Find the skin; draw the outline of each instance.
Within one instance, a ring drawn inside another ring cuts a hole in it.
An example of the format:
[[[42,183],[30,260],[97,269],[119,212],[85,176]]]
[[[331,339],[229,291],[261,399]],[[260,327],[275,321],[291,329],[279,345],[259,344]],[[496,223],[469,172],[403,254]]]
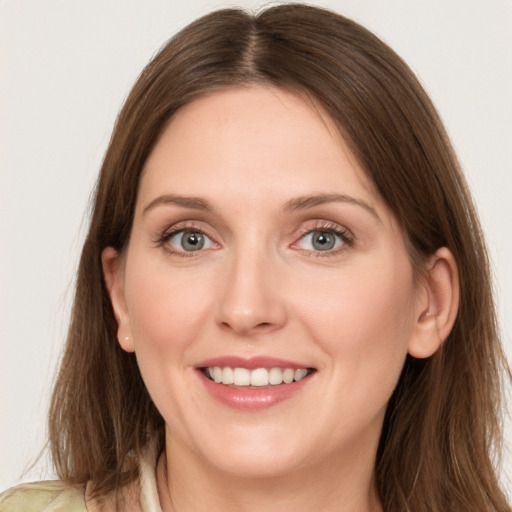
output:
[[[109,248],[103,254],[105,275],[119,327],[118,339],[125,350],[135,352],[145,383],[166,424],[166,455],[161,459],[157,478],[163,510],[296,510],[381,511],[372,480],[376,451],[386,408],[408,352],[418,357],[428,357],[439,347],[453,323],[457,302],[456,268],[448,251],[443,248],[429,260],[425,281],[416,282],[400,226],[325,115],[296,95],[269,87],[250,87],[217,92],[195,101],[179,111],[162,134],[143,170],[129,246],[122,255]],[[260,355],[292,360],[316,369],[300,392],[292,398],[267,409],[244,412],[217,402],[206,390],[195,366],[205,359],[229,355],[245,357]],[[178,235],[162,240],[171,229],[204,232],[208,238],[204,249],[186,252]],[[342,231],[333,250],[321,251],[310,242],[312,231]],[[170,194],[198,198],[209,203],[211,209],[165,201],[161,197]],[[344,199],[302,204],[301,208],[289,208],[304,196],[337,194]]]

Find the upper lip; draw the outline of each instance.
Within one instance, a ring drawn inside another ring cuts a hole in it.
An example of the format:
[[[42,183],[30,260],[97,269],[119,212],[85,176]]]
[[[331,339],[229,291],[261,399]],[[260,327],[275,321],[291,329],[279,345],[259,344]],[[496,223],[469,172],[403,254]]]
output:
[[[309,365],[297,362],[266,356],[256,356],[245,358],[238,356],[229,355],[227,356],[221,356],[207,359],[196,365],[196,368],[215,367],[245,368],[251,370],[259,368],[289,368],[293,369],[310,368]]]

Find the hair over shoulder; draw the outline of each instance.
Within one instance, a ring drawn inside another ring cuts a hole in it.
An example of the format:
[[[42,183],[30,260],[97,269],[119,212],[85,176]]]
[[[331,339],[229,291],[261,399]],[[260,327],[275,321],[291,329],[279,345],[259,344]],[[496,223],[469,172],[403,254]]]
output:
[[[190,24],[168,42],[142,72],[118,116],[96,188],[90,226],[81,257],[67,342],[49,413],[50,447],[59,477],[69,483],[92,481],[99,495],[118,488],[136,477],[138,456],[155,437],[163,448],[164,422],[143,385],[134,354],[123,352],[116,339],[117,326],[102,274],[101,252],[109,246],[122,251],[129,239],[141,170],[160,134],[179,108],[205,94],[225,88],[268,85],[292,91],[316,103],[328,114],[404,230],[413,267],[420,273],[422,265],[439,247],[448,247],[455,257],[460,277],[460,305],[455,327],[439,351],[425,361],[408,356],[397,387],[388,406],[378,452],[375,471],[377,487],[385,511],[509,511],[495,471],[500,445],[502,379],[506,365],[499,338],[492,294],[488,259],[479,222],[457,159],[436,110],[411,70],[396,53],[369,31],[345,17],[322,9],[294,3],[267,8],[254,15],[235,8],[213,12]]]

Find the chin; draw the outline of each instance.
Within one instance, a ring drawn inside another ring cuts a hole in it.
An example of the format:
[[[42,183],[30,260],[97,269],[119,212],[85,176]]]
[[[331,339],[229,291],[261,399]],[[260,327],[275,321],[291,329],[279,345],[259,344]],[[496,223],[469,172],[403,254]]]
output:
[[[218,436],[203,436],[192,448],[198,458],[219,472],[242,478],[266,478],[277,477],[288,474],[299,467],[307,464],[313,450],[308,450],[307,445],[304,440],[294,439],[287,435],[288,429],[270,430],[262,426],[261,428],[243,429],[224,431]],[[204,443],[204,439],[215,439],[215,442]]]
[[[296,457],[289,456],[280,450],[277,450],[273,453],[254,453],[246,454],[239,453],[227,454],[222,460],[214,462],[218,471],[238,478],[247,479],[255,479],[278,478],[285,475],[289,475],[292,471],[297,471],[301,466],[298,462]]]

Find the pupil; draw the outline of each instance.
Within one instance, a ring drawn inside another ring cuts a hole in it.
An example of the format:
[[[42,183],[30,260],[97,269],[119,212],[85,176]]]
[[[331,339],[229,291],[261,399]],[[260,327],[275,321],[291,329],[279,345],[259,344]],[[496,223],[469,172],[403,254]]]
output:
[[[315,249],[322,251],[330,250],[334,247],[335,243],[335,239],[333,235],[329,233],[325,232],[316,232],[313,236],[312,242]]]
[[[204,236],[200,233],[194,232],[189,233],[185,233],[182,239],[182,245],[184,249],[190,251],[194,251],[198,250],[202,248],[204,244]]]

